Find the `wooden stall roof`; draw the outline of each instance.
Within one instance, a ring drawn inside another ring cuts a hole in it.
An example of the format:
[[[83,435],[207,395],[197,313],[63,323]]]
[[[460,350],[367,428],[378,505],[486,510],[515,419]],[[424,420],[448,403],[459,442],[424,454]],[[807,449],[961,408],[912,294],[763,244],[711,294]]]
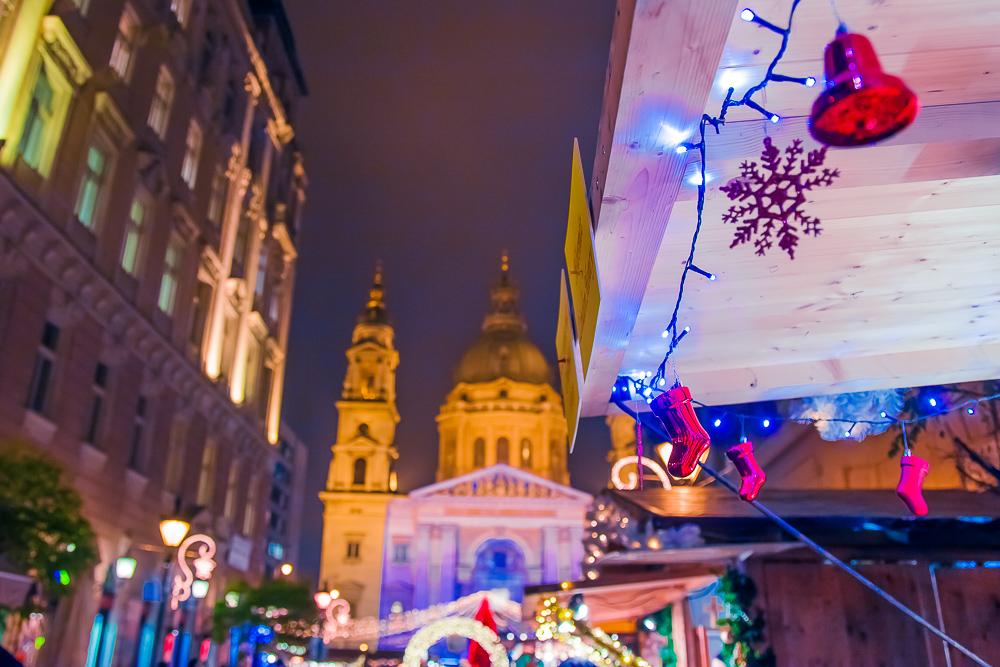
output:
[[[713,283],[691,274],[679,324],[693,328],[673,358],[681,378],[707,404],[724,404],[884,388],[976,380],[1000,377],[1000,67],[1000,1],[978,0],[883,2],[839,0],[839,11],[850,28],[871,38],[886,70],[902,77],[920,97],[922,108],[915,124],[892,139],[871,147],[828,151],[827,165],[842,172],[832,186],[807,192],[806,212],[823,220],[823,236],[803,238],[793,261],[775,247],[764,257],[755,256],[751,245],[730,248],[734,227],[720,221],[730,202],[717,188],[739,174],[740,161],[759,159],[762,138],[769,135],[780,149],[800,138],[808,151],[817,147],[806,130],[806,119],[818,89],[773,82],[757,99],[784,119],[775,126],[743,108],[731,109],[726,127],[708,136],[708,196],[696,263],[719,276]],[[619,0],[591,189],[601,301],[594,348],[581,392],[583,416],[607,413],[609,391],[617,374],[655,370],[664,353],[663,329],[669,318],[695,221],[697,150],[679,156],[673,149],[679,140],[694,138],[702,111],[715,114],[729,84],[740,94],[757,79],[779,45],[779,36],[738,19],[744,4],[732,0]],[[780,73],[821,78],[823,50],[837,26],[827,2],[802,2]],[[761,16],[780,25],[786,21],[791,0],[755,0],[748,4]]]
[[[766,489],[758,499],[775,512],[787,519],[821,518],[826,519],[862,517],[868,519],[902,519],[911,516],[892,490],[830,490],[820,489],[798,490]],[[669,489],[656,488],[639,491],[607,491],[608,495],[623,503],[632,505],[647,513],[663,517],[700,519],[721,518],[763,518],[759,511],[727,490],[715,487],[674,487]],[[980,493],[957,490],[931,490],[923,492],[932,511],[928,519],[962,519],[972,522],[1000,519],[1000,496],[990,493]]]

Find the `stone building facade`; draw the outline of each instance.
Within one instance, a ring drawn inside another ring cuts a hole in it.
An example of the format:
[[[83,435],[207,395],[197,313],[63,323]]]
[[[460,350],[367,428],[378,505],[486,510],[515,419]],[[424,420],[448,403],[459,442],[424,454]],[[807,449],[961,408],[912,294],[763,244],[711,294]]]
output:
[[[583,555],[582,539],[590,496],[568,486],[566,423],[559,394],[550,384],[551,372],[543,354],[529,339],[505,256],[499,281],[491,291],[491,309],[483,321],[482,333],[462,357],[455,372],[455,384],[438,413],[439,440],[437,483],[403,494],[397,493],[394,469],[399,456],[394,443],[398,415],[395,404],[395,372],[399,362],[383,300],[381,278],[378,274],[366,307],[355,327],[342,399],[338,404],[338,431],[326,490],[320,494],[325,506],[320,586],[334,588],[350,603],[353,618],[399,619],[408,612],[452,601],[480,590],[505,589],[519,601],[525,586],[580,578]],[[379,647],[402,648],[406,634],[380,637]]]
[[[53,665],[84,664],[90,627],[110,565],[123,554],[140,561],[134,580],[119,582],[112,616],[118,632],[112,664],[135,664],[144,583],[158,580],[163,554],[157,521],[177,506],[194,520],[192,530],[209,534],[219,542],[218,567],[200,614],[206,613],[229,579],[259,579],[265,567],[271,480],[280,433],[280,413],[298,234],[308,179],[291,120],[306,90],[287,19],[279,1],[261,0],[7,0],[0,7],[0,440],[22,442],[60,462],[83,497],[85,513],[96,531],[101,562],[60,609],[41,657]]]

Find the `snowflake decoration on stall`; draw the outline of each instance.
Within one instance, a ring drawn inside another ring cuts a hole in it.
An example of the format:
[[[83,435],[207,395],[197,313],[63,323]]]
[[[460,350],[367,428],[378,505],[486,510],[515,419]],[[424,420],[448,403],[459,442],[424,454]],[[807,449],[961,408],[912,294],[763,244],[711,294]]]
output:
[[[756,161],[744,161],[740,168],[742,174],[719,188],[732,200],[736,201],[723,216],[723,222],[738,225],[730,248],[753,241],[758,256],[763,256],[775,243],[793,259],[800,234],[817,236],[821,233],[820,220],[805,213],[801,207],[806,201],[805,193],[813,188],[831,185],[833,180],[839,176],[839,170],[826,168],[819,170],[826,157],[826,146],[810,151],[803,158],[802,140],[797,139],[784,150],[784,159],[769,137],[765,137],[760,166]]]

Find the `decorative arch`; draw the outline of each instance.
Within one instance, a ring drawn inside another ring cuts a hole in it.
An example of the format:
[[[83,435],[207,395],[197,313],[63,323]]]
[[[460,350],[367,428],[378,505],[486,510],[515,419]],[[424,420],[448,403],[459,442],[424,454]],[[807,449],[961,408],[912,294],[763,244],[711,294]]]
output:
[[[509,667],[509,661],[506,650],[495,632],[475,619],[460,617],[448,617],[431,623],[424,627],[413,635],[406,647],[403,658],[403,667],[419,667],[427,661],[429,648],[442,639],[451,636],[462,636],[478,643],[489,654],[491,667]]]

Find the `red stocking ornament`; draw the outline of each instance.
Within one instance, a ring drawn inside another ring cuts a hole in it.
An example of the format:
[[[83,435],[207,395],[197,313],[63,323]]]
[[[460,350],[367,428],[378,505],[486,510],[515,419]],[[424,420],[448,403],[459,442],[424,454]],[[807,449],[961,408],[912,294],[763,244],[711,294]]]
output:
[[[741,477],[741,482],[739,494],[742,499],[748,502],[755,500],[761,488],[766,481],[766,475],[764,471],[756,460],[751,441],[744,441],[729,448],[726,453],[727,457],[731,460]]]
[[[898,496],[915,516],[922,517],[928,515],[928,506],[922,495],[922,484],[929,471],[930,466],[928,461],[920,457],[912,455],[903,455],[901,459],[901,475],[896,490]]]
[[[667,465],[668,474],[676,478],[685,478],[693,473],[700,457],[710,445],[710,437],[700,423],[693,406],[689,387],[678,385],[665,392],[652,401],[651,409],[660,421],[671,441],[672,447]]]

